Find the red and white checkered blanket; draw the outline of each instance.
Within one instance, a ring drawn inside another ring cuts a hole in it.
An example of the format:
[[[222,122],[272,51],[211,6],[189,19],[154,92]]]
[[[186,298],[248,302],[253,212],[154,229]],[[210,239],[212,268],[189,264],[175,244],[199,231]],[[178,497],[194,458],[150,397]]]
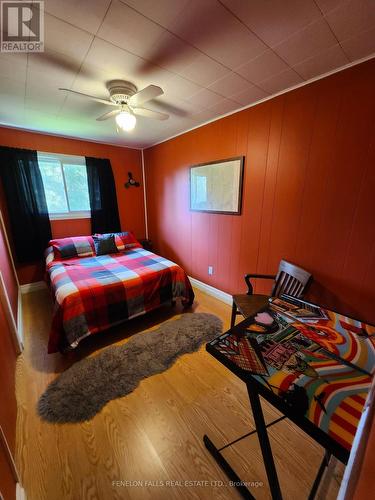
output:
[[[57,260],[52,248],[47,249],[47,271],[55,302],[53,317],[48,346],[49,353],[76,347],[81,340],[87,336],[104,330],[123,321],[146,313],[169,301],[179,298],[186,304],[191,304],[194,299],[194,294],[189,280],[184,270],[176,264],[142,248],[135,248],[129,251],[107,255]]]

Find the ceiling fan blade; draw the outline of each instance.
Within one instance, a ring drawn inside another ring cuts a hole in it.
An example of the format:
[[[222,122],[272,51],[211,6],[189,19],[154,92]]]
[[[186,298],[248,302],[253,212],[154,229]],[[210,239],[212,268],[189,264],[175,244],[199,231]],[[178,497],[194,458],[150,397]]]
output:
[[[64,88],[59,88],[59,90],[64,91],[75,94],[82,97],[86,97],[91,99],[97,102],[101,102],[100,103],[112,106],[116,106],[118,105],[108,100],[106,100],[82,93],[68,89]]]
[[[106,113],[102,115],[95,120],[99,121],[103,121],[108,119],[114,117],[122,111],[118,109],[119,110],[113,110]]]
[[[169,116],[168,114],[148,109],[141,107],[143,108],[132,108],[134,114],[154,119],[161,120],[166,120],[170,117]]]
[[[163,90],[159,87],[154,85],[150,85],[130,97],[129,102],[130,105],[138,106],[150,100],[163,94]]]

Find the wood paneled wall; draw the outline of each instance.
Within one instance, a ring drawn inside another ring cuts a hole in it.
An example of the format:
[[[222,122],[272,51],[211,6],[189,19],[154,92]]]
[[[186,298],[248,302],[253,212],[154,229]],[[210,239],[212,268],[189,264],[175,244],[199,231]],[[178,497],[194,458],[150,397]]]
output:
[[[311,290],[312,299],[375,323],[375,224],[374,219],[375,163],[374,118],[375,60],[371,60],[212,123],[145,150],[148,212],[150,235],[158,251],[182,264],[190,275],[229,293],[244,291],[243,275],[247,272],[274,273],[282,257],[306,268],[314,274],[315,282]],[[189,212],[189,165],[238,155],[246,155],[242,216],[215,215]],[[266,283],[257,282],[257,292],[268,291]],[[214,276],[208,276],[208,265],[214,266]]]
[[[16,500],[16,483],[12,469],[10,465],[5,451],[2,447],[0,442],[0,499],[2,497],[6,500]]]
[[[6,290],[11,307],[12,313],[16,323],[17,323],[18,307],[18,285],[17,278],[15,274],[6,238],[5,228],[2,222],[2,215],[0,212],[0,268],[6,289]]]
[[[12,335],[4,309],[4,305],[0,301],[0,387],[1,393],[0,416],[0,425],[13,455],[15,451],[15,439],[16,429],[17,407],[15,392],[15,374],[17,355],[12,338]]]
[[[12,338],[12,334],[5,309],[6,305],[0,300],[0,491],[6,500],[15,498],[16,487],[16,483],[12,468],[10,464],[10,458],[7,452],[8,447],[13,457],[15,456],[16,424],[17,416],[17,405],[15,393],[15,372],[17,356]]]
[[[31,149],[47,152],[104,158],[110,159],[115,179],[118,205],[122,230],[132,230],[140,238],[145,238],[144,204],[143,189],[125,189],[124,184],[127,180],[128,170],[133,173],[135,179],[142,182],[142,175],[141,152],[135,149],[112,146],[85,141],[71,139],[7,128],[0,127],[0,145],[11,147]],[[53,237],[64,237],[91,234],[91,228],[89,219],[76,220],[53,221],[51,225]],[[21,284],[42,280],[44,272],[44,266],[42,262],[29,265],[17,265],[17,273]],[[3,195],[0,190],[0,203],[5,211]]]

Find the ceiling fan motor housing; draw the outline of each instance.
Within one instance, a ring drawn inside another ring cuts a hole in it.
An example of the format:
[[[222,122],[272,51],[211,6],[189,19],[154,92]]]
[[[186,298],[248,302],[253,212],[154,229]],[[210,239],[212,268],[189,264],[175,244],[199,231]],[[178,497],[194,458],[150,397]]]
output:
[[[137,92],[137,87],[130,82],[125,81],[121,80],[113,80],[107,83],[107,87],[110,94],[110,100],[115,103],[120,105],[128,102],[129,98]]]

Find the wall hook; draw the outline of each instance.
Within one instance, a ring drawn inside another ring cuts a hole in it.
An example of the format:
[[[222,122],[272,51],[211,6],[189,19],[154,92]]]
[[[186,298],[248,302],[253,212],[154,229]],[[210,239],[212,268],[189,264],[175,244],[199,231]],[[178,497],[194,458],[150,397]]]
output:
[[[136,181],[133,177],[132,173],[130,172],[128,172],[128,180],[125,184],[125,188],[135,187],[139,187],[140,185],[140,183]]]

